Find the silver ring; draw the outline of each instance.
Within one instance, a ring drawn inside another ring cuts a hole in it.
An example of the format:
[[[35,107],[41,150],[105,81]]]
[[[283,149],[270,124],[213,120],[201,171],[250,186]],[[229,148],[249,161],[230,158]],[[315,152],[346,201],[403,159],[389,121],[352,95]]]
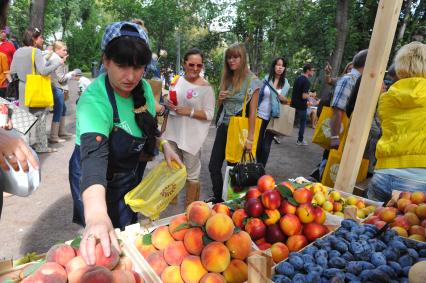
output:
[[[8,160],[12,160],[10,159],[14,158],[14,155],[8,155],[4,157]]]

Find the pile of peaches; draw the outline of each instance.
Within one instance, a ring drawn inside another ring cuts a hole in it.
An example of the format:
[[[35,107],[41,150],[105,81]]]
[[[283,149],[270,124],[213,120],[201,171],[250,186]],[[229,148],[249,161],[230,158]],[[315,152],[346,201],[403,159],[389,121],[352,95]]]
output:
[[[39,282],[72,283],[109,282],[114,283],[140,283],[144,281],[137,272],[132,271],[133,265],[130,259],[125,256],[120,256],[117,250],[112,247],[110,256],[106,257],[103,252],[102,246],[99,242],[95,248],[96,264],[93,266],[88,266],[80,255],[78,250],[66,244],[58,244],[50,248],[46,255],[46,262],[39,267],[34,273],[20,282],[27,283]]]
[[[390,223],[391,229],[395,230],[400,236],[405,237],[423,242],[426,242],[426,195],[422,192],[401,192],[396,201],[391,200],[387,205],[387,207],[380,207],[375,210],[374,215],[366,219],[365,223],[374,224],[379,228],[381,228],[388,223]]]
[[[236,209],[231,215],[235,225],[248,233],[252,239],[261,250],[271,249],[272,256],[275,262],[279,262],[287,257],[289,252],[298,251],[314,240],[325,235],[329,231],[327,226],[323,225],[326,219],[326,214],[324,209],[319,206],[315,206],[311,203],[313,195],[309,189],[303,188],[296,189],[286,182],[280,184],[276,186],[274,178],[269,175],[264,175],[258,181],[257,187],[250,188],[246,194],[243,208]]]
[[[188,205],[185,215],[179,215],[172,219],[169,225],[157,227],[152,233],[138,236],[135,241],[135,246],[164,283],[173,282],[245,282],[248,278],[248,268],[246,260],[252,251],[252,242],[248,233],[235,227],[234,223],[230,216],[229,208],[223,204],[210,208],[205,202],[197,201]]]

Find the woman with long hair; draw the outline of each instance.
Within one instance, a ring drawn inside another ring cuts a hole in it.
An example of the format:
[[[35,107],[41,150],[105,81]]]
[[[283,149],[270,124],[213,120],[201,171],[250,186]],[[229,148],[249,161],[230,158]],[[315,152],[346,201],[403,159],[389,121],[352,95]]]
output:
[[[20,107],[25,107],[25,95],[26,75],[31,74],[34,67],[36,73],[45,76],[49,75],[56,70],[59,66],[64,64],[65,60],[62,59],[52,64],[47,64],[42,54],[43,43],[44,41],[41,32],[38,28],[29,28],[24,32],[23,41],[24,46],[18,49],[14,54],[11,66],[11,75],[16,73],[20,81],[19,84],[19,101]],[[29,111],[33,113],[38,119],[35,126],[35,143],[34,148],[37,153],[48,153],[57,151],[56,149],[48,147],[48,139],[46,129],[46,120],[48,112],[48,108],[29,108]],[[34,66],[32,64],[32,54],[34,51]]]
[[[176,92],[177,106],[167,99],[166,106],[171,112],[168,118],[167,127],[163,135],[164,138],[168,140],[173,149],[177,152],[186,167],[187,173],[186,206],[192,202],[199,199],[200,187],[199,179],[201,168],[201,148],[207,136],[210,124],[214,114],[215,98],[212,86],[200,75],[204,65],[204,55],[199,49],[194,48],[187,51],[184,56],[183,65],[185,73],[183,77],[179,77],[176,82],[174,88]]]
[[[173,151],[167,141],[160,138],[160,134],[155,116],[155,100],[149,83],[142,78],[145,68],[152,58],[146,33],[136,24],[129,22],[114,22],[107,27],[102,40],[103,62],[106,72],[97,77],[81,96],[77,105],[76,142],[73,158],[81,160],[81,179],[80,192],[74,192],[82,199],[83,207],[76,216],[81,216],[85,219],[79,219],[85,226],[80,247],[81,254],[89,265],[95,264],[95,246],[97,239],[101,242],[105,255],[110,256],[111,243],[119,250],[118,242],[113,228],[122,228],[137,221],[137,216],[124,201],[124,195],[142,181],[146,160],[153,157],[158,146],[170,167],[173,160],[182,164],[178,156]],[[70,175],[75,176],[80,174],[75,166]]]
[[[243,107],[248,107],[249,126],[247,138],[244,143],[244,150],[251,153],[254,140],[256,116],[259,96],[259,90],[261,86],[261,81],[249,70],[246,50],[243,44],[234,44],[226,49],[225,54],[224,64],[220,86],[220,92],[218,98],[217,106],[219,110],[216,135],[212,150],[209,167],[213,188],[212,188],[214,196],[208,200],[215,203],[223,201],[222,196],[223,179],[221,171],[225,156],[228,126],[231,117],[241,115]],[[247,102],[244,106],[244,101],[247,94]]]
[[[271,146],[274,136],[274,134],[266,130],[269,123],[270,119],[280,117],[280,103],[287,104],[287,94],[290,88],[288,81],[285,76],[287,67],[287,60],[283,57],[279,57],[274,59],[270,67],[268,75],[265,76],[259,97],[259,102],[258,115],[262,120],[257,147],[256,157],[258,162],[259,162],[266,166],[270,151]]]
[[[68,66],[65,64],[61,64],[51,75],[52,84],[52,88],[54,96],[54,103],[53,114],[50,137],[49,138],[49,142],[54,143],[64,142],[66,140],[72,138],[73,135],[65,131],[65,117],[67,109],[65,103],[65,93],[68,92],[68,81],[71,77],[72,73],[68,73]],[[53,51],[48,57],[48,62],[53,64],[58,61],[62,60],[66,60],[68,56],[68,52],[67,47],[65,43],[61,41],[55,41],[52,46]]]

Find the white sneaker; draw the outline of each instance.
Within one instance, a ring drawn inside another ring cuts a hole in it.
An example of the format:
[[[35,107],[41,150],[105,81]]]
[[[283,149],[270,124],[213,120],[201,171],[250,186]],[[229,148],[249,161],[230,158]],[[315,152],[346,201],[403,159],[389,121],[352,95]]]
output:
[[[309,144],[305,141],[303,141],[299,142],[301,141],[296,141],[296,145],[301,146],[306,146]]]

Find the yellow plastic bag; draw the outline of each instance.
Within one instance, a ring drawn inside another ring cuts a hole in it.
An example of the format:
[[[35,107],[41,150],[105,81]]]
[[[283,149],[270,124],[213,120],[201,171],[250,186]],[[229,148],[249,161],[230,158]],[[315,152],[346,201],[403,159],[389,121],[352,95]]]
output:
[[[124,199],[126,204],[135,212],[139,212],[153,220],[157,219],[162,211],[167,207],[172,200],[181,190],[184,186],[187,177],[186,168],[179,168],[177,164],[173,164],[175,168],[172,169],[168,167],[166,161],[162,161],[151,170],[143,179],[139,185],[125,195]]]
[[[35,47],[32,50],[32,73],[26,76],[25,93],[25,106],[30,107],[52,107],[54,104],[53,94],[52,89],[50,76],[44,76],[35,74],[34,59]]]
[[[330,122],[333,115],[333,111],[331,107],[323,107],[322,111],[320,116],[312,138],[312,143],[318,144],[325,149],[330,149],[330,143],[331,131]],[[342,118],[339,136],[341,140],[343,136],[348,129],[349,120],[345,112]]]
[[[339,150],[331,149],[328,157],[326,166],[324,170],[322,178],[321,183],[329,187],[334,187],[342,156],[344,147],[346,140],[348,132],[346,131],[343,136],[338,149]],[[366,179],[368,171],[369,161],[368,159],[362,159],[359,171],[357,177],[356,182],[358,183]]]

